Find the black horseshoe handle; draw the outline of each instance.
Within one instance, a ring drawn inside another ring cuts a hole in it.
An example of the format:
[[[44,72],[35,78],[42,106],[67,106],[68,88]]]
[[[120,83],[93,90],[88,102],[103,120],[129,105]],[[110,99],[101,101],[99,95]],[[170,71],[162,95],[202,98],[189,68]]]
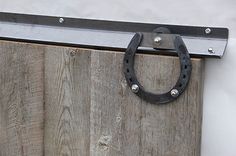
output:
[[[135,54],[141,42],[143,37],[142,33],[136,33],[129,44],[125,53],[124,59],[123,62],[123,71],[128,85],[135,94],[144,100],[150,103],[157,104],[164,104],[172,101],[176,99],[183,93],[187,86],[190,79],[191,72],[192,68],[192,66],[189,54],[185,45],[181,37],[181,36],[176,35],[174,42],[175,48],[178,55],[180,61],[181,67],[180,75],[177,82],[173,88],[169,91],[165,93],[161,94],[156,94],[146,91],[145,90],[143,86],[139,83],[135,74],[134,67]]]

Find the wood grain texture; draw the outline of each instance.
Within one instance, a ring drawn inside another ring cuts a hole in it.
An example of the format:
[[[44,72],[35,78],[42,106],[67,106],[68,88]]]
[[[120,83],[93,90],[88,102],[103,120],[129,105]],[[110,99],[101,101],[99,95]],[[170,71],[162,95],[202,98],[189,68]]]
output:
[[[43,84],[43,65],[44,53],[42,47],[26,44],[10,42],[0,42],[0,156],[43,156]]]
[[[203,61],[200,59],[192,59],[193,69],[190,83],[184,94],[175,102],[165,105],[160,106],[147,103],[141,100],[131,92],[126,83],[122,71],[122,64],[123,54],[119,53],[93,51],[91,55],[91,114],[90,118],[91,124],[91,156],[128,156],[132,155],[139,156],[200,156],[200,150],[201,127],[202,113],[202,75]],[[179,58],[173,57],[146,55],[137,55],[135,67],[137,76],[146,89],[156,93],[160,93],[168,90],[176,83],[179,73]]]
[[[192,59],[193,67],[191,79],[187,89],[179,99],[167,105],[155,105],[147,103],[132,93],[127,85],[122,71],[123,53],[119,52],[106,51],[54,46],[30,44],[11,42],[0,42],[0,141],[0,156],[79,156],[200,156],[201,123],[202,117],[202,90],[204,61],[200,59]],[[165,92],[171,88],[177,80],[179,73],[179,61],[177,57],[137,54],[135,64],[136,73],[139,80],[147,90],[157,93]]]
[[[45,54],[45,135],[44,139],[45,147],[45,156],[85,156],[89,155],[90,139],[90,66],[90,51],[78,50],[72,48],[56,47],[47,47]]]
[[[91,124],[91,156],[99,155],[103,156],[130,155],[139,155],[140,145],[141,119],[141,109],[140,100],[133,95],[128,88],[122,72],[122,60],[123,56],[121,53],[103,52],[93,51],[91,55],[91,114],[90,118]]]

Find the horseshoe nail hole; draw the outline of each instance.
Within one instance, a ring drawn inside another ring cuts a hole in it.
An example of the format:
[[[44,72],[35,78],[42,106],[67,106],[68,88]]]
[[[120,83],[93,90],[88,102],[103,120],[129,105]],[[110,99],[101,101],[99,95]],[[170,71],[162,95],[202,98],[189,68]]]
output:
[[[184,80],[186,77],[186,75],[183,75]]]
[[[127,58],[126,63],[129,63],[129,60]]]
[[[185,65],[184,68],[187,69],[187,65]]]
[[[129,73],[129,69],[127,69],[127,73]]]
[[[179,87],[182,87],[182,84],[179,84]]]
[[[132,82],[133,81],[132,78],[129,78],[129,81]]]

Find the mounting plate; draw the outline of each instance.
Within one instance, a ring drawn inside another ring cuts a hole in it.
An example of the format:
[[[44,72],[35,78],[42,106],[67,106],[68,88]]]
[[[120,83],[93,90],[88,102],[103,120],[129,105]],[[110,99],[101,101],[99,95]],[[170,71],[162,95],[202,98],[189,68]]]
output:
[[[6,13],[0,13],[0,39],[4,40],[23,41],[34,43],[50,44],[57,45],[77,46],[89,48],[117,50],[125,50],[127,47],[129,42],[136,32],[141,32],[144,34],[142,43],[139,48],[139,52],[159,54],[176,55],[173,44],[167,44],[169,43],[173,43],[173,34],[177,34],[181,36],[191,56],[198,57],[215,57],[220,58],[223,56],[228,40],[228,28],[202,27],[155,24],[136,23],[107,21],[97,20],[79,19],[63,17],[56,17],[33,15]],[[153,40],[157,35],[161,35],[153,32],[155,29],[160,27],[164,27],[170,30],[172,34],[161,34],[162,42],[156,46]]]

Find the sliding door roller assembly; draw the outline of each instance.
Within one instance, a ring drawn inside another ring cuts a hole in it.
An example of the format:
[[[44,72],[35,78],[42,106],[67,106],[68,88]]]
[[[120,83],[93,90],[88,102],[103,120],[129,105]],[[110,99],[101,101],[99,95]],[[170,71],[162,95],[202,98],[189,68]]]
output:
[[[187,86],[190,79],[192,67],[190,57],[201,57],[222,58],[226,49],[228,38],[228,29],[226,28],[207,27],[185,26],[175,25],[153,24],[109,21],[96,20],[80,19],[61,17],[57,17],[33,15],[6,13],[0,13],[0,39],[4,40],[19,41],[43,44],[49,44],[61,46],[71,46],[100,49],[113,50],[121,50],[125,51],[123,63],[123,71],[128,85],[133,93],[140,97],[142,99],[153,104],[164,104],[175,100],[183,93]],[[178,80],[171,90],[162,94],[156,94],[148,92],[144,88],[139,82],[134,71],[135,53],[140,53],[172,55],[178,55],[180,62],[180,75]]]

